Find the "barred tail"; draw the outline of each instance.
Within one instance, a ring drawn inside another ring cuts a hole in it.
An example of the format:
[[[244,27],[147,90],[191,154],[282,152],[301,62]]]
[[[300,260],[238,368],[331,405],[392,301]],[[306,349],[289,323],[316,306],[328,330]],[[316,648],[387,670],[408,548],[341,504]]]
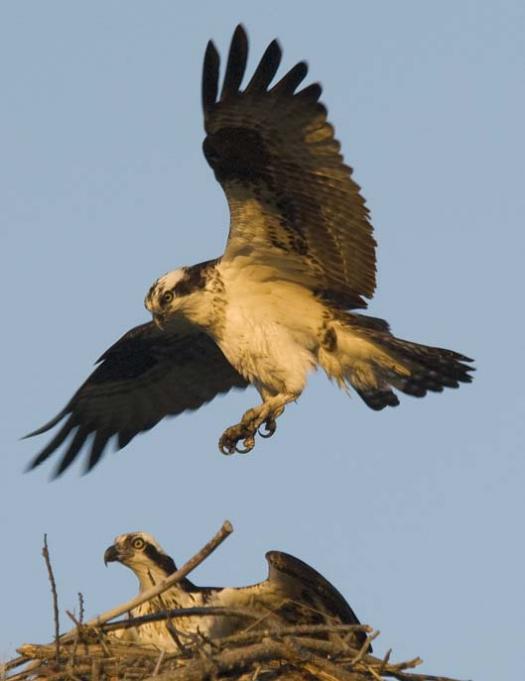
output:
[[[409,395],[423,397],[429,392],[440,392],[445,388],[457,388],[462,383],[472,382],[471,372],[475,369],[467,364],[473,360],[454,351],[424,345],[396,338],[389,332],[387,322],[355,314],[348,314],[343,321],[339,319],[334,327],[337,341],[330,350],[330,357],[327,362],[328,350],[324,349],[324,356],[319,359],[329,375],[340,383],[350,384],[371,409],[380,410],[388,406],[396,406],[400,403],[392,388]]]

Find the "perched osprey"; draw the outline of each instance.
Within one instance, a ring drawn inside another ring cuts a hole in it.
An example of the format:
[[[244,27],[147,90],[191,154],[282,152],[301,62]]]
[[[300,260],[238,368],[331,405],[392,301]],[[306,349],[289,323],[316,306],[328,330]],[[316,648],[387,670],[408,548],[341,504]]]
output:
[[[172,586],[158,597],[135,608],[131,614],[136,617],[172,609],[209,606],[248,610],[261,619],[261,624],[266,629],[303,624],[359,624],[359,620],[341,594],[315,570],[297,558],[278,551],[270,551],[265,555],[269,565],[269,575],[267,580],[251,586],[237,588],[221,587],[198,587],[186,578]],[[174,562],[151,535],[144,532],[133,532],[118,536],[104,554],[105,562],[118,561],[130,568],[139,579],[139,593],[160,582],[177,569]],[[207,637],[224,637],[248,627],[253,628],[255,620],[248,617],[195,616],[173,619],[172,623],[182,643],[190,642],[192,636],[199,632]],[[178,650],[178,644],[166,626],[166,621],[158,621],[114,633],[115,638],[128,638],[166,650]],[[355,632],[354,645],[359,648],[365,640],[365,632]]]
[[[224,254],[218,259],[175,270],[159,278],[150,288],[145,303],[154,320],[132,329],[103,354],[96,369],[57,416],[31,435],[43,433],[66,419],[57,434],[32,462],[31,469],[43,462],[71,435],[56,474],[62,473],[78,455],[89,436],[93,436],[85,470],[90,470],[99,460],[109,440],[115,435],[120,449],[140,432],[152,428],[164,417],[197,408],[220,393],[253,384],[263,400],[223,434],[218,445],[224,453],[252,450],[257,432],[270,436],[286,405],[301,396],[309,373],[319,366],[344,389],[350,385],[373,410],[399,404],[394,389],[418,397],[471,381],[469,358],[455,352],[401,340],[391,334],[387,322],[351,311],[366,307],[365,299],[373,296],[376,282],[375,247],[368,211],[341,153],[325,108],[319,101],[321,86],[316,83],[298,90],[308,71],[305,62],[298,63],[275,84],[271,85],[281,60],[281,49],[276,40],[268,46],[249,82],[242,88],[248,52],[246,31],[239,25],[233,35],[222,85],[219,93],[219,55],[212,41],[207,46],[203,65],[202,96],[205,129],[204,154],[226,195],[231,215],[229,234]]]

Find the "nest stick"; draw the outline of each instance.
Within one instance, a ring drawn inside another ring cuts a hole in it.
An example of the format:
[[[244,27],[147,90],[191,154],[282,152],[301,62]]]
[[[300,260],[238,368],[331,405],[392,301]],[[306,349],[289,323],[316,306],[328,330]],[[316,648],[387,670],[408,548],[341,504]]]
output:
[[[137,617],[133,617],[103,624],[101,627],[104,633],[141,626],[148,623],[170,619],[192,617],[203,617],[216,616],[255,619],[260,616],[249,609],[234,608],[219,606],[197,606],[197,607],[166,609],[166,610]]]

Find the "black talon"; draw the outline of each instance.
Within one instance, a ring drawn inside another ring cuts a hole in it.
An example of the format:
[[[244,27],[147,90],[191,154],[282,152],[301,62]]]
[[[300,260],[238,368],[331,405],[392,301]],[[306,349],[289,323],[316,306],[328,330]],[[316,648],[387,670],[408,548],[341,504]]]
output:
[[[269,438],[275,433],[277,424],[274,418],[268,418],[261,426],[258,430],[258,434],[265,439]],[[264,425],[265,431],[261,430]]]
[[[244,449],[240,448],[236,445],[236,450],[238,453],[245,454],[249,452],[253,449],[255,445],[254,434],[250,434],[245,437],[243,441]]]
[[[243,449],[236,445],[235,448],[235,452],[241,454],[245,454],[250,452],[253,447],[248,447]]]
[[[219,448],[222,454],[228,456],[234,454],[236,450],[236,446],[229,444],[231,443],[224,443],[220,442],[219,444]]]

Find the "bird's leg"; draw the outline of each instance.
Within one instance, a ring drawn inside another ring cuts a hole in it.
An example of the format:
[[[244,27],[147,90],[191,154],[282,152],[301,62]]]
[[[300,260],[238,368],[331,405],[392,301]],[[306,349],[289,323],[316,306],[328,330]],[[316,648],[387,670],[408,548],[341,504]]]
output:
[[[270,437],[276,431],[276,420],[283,412],[286,404],[297,399],[298,395],[285,393],[266,398],[263,403],[245,412],[240,423],[226,429],[219,441],[219,449],[223,454],[246,453],[252,450],[255,444],[255,435],[259,432],[264,437]],[[259,429],[264,423],[265,431],[261,433]],[[243,448],[238,447],[239,441],[243,441]]]
[[[284,411],[284,404],[282,406],[275,408],[261,424],[258,428],[258,434],[262,437],[266,439],[272,436],[275,432],[277,425],[276,420]],[[258,389],[262,397],[264,402],[268,402],[272,397],[276,397],[276,393],[270,392],[264,386],[260,386]],[[296,394],[295,399],[300,395]],[[264,425],[264,430],[262,429]]]

